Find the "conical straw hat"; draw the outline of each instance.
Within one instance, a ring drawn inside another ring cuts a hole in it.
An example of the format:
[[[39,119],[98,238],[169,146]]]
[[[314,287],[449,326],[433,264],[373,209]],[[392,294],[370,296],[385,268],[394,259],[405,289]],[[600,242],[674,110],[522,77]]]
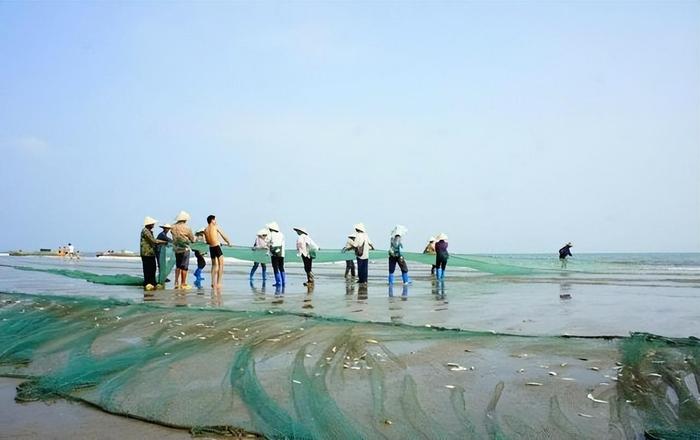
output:
[[[158,221],[152,217],[146,216],[144,220],[144,226],[151,225],[157,223]]]
[[[306,228],[302,227],[295,227],[292,229],[298,232],[301,232],[303,234],[308,235]]]
[[[180,211],[175,220],[176,222],[183,221],[188,221],[190,218],[190,214],[185,211]]]
[[[167,223],[158,227],[160,227],[161,228],[166,229],[170,229],[173,227],[169,224]]]
[[[445,241],[448,240],[448,236],[446,234],[442,233],[441,233],[436,237],[436,241],[445,240]]]
[[[265,236],[269,234],[269,232],[267,228],[265,228],[258,230],[259,231],[255,234],[258,236]]]
[[[271,222],[266,225],[267,229],[268,229],[271,231],[279,232],[279,226],[275,221]]]
[[[354,226],[355,231],[356,230],[362,232],[366,232],[365,225],[363,223],[359,223]]]

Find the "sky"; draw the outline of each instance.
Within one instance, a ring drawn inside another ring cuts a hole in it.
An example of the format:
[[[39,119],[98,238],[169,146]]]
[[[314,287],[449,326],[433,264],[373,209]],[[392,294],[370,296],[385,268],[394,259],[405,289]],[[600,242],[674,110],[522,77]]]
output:
[[[453,253],[553,252],[570,240],[576,252],[700,252],[700,1],[518,1],[480,2],[452,1],[60,2],[0,1],[0,232],[0,250],[52,248],[72,242],[79,250],[137,249],[144,216],[170,223],[181,209],[191,213],[193,229],[203,227],[211,213],[236,244],[252,244],[256,231],[269,221],[278,221],[292,247],[295,226],[305,226],[322,248],[341,248],[354,223],[364,222],[377,247],[386,248],[393,225],[406,225],[405,249],[419,252],[429,237],[445,231]]]

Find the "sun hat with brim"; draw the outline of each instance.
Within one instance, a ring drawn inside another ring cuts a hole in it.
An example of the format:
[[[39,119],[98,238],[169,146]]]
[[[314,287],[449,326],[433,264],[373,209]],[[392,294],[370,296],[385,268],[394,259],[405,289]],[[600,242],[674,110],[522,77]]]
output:
[[[308,235],[306,228],[302,227],[294,227],[293,230],[300,233],[307,235]]]
[[[190,214],[185,211],[180,211],[175,220],[177,222],[184,221],[188,221],[190,218]]]
[[[268,229],[261,229],[255,234],[258,236],[265,236],[269,234],[269,233]]]
[[[270,230],[271,231],[279,232],[279,225],[275,222],[271,222],[266,225],[266,228]]]
[[[158,222],[157,220],[151,217],[147,216],[146,216],[144,220],[144,226],[151,225],[152,225]]]
[[[429,240],[429,242],[433,242],[435,241],[435,237],[430,237]]]
[[[166,229],[170,229],[173,227],[169,224],[167,223],[158,227],[160,227],[161,228]]]
[[[366,232],[365,226],[363,223],[359,223],[355,225],[354,228],[356,231],[365,232]]]
[[[443,240],[447,240],[448,238],[448,236],[446,234],[442,233],[440,233],[436,238],[437,241]]]

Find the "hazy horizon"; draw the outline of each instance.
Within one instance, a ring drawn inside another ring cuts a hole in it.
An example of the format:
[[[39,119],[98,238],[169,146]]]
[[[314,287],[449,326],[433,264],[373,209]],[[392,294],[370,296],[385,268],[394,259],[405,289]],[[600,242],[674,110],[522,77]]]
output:
[[[137,249],[144,216],[170,223],[181,209],[191,213],[193,229],[203,227],[212,212],[236,244],[251,245],[258,229],[275,219],[293,247],[293,226],[306,226],[322,248],[340,248],[356,222],[364,222],[377,247],[386,249],[393,225],[406,225],[405,249],[420,252],[429,237],[445,231],[455,253],[550,253],[572,240],[575,253],[620,252],[700,252],[700,2],[248,2],[0,2],[0,57],[0,138],[3,214],[0,218],[0,250],[52,248],[72,242],[81,251]]]

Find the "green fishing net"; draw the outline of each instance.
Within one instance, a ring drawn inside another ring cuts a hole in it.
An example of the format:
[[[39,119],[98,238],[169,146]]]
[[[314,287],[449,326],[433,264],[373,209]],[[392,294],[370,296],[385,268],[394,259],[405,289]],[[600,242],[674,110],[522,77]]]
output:
[[[537,273],[547,270],[515,265],[487,258],[477,258],[458,254],[450,255],[448,266],[467,268],[486,273],[501,275],[520,275]],[[265,251],[241,246],[221,246],[224,256],[252,262],[269,263],[270,258]],[[354,252],[329,249],[322,249],[317,251],[314,263],[339,262],[356,259]],[[430,265],[435,263],[435,255],[410,252],[401,253],[407,261]],[[386,250],[374,250],[369,252],[369,260],[381,260],[389,258]],[[289,262],[296,262],[301,263],[301,258],[297,255],[295,250],[285,250],[285,260]],[[203,253],[208,252],[208,244],[199,242],[190,245],[195,249]]]
[[[330,319],[308,315],[171,307],[84,298],[0,294],[0,375],[28,378],[18,391],[18,401],[65,398],[88,402],[108,411],[171,426],[191,428],[195,433],[228,433],[239,428],[271,438],[309,439],[406,438],[592,439],[611,438],[696,438],[700,429],[698,340],[662,338],[644,333],[623,338],[532,337]]]

